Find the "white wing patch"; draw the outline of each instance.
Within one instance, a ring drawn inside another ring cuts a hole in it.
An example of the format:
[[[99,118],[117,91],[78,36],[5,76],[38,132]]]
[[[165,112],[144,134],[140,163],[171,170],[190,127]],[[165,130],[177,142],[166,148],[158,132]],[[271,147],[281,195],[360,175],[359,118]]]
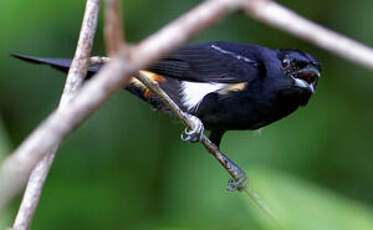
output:
[[[197,110],[199,105],[204,97],[208,94],[213,92],[218,91],[229,85],[230,84],[220,83],[204,83],[188,82],[184,81],[186,82],[182,82],[181,86],[182,90],[181,95],[182,93],[182,102],[185,107],[190,111],[194,111]]]
[[[182,101],[183,105],[190,111],[196,111],[199,105],[205,96],[210,93],[214,92],[219,91],[231,85],[234,87],[232,88],[227,88],[228,91],[242,90],[246,85],[246,83],[231,84],[223,83],[214,83],[212,82],[208,83],[186,82],[187,81],[181,83],[182,93],[181,91]],[[249,63],[254,63],[256,62],[246,57],[242,56],[230,51],[224,49],[214,44],[209,47],[219,52],[224,54],[229,55],[239,60],[242,60]]]

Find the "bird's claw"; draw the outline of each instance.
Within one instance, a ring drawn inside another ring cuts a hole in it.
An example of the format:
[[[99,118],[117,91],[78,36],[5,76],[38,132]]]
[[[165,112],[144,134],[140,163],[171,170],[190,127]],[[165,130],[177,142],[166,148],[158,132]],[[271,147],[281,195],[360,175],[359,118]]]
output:
[[[181,135],[181,137],[182,141],[187,142],[193,142],[191,143],[197,142],[201,142],[204,135],[204,128],[203,124],[200,119],[195,116],[188,114],[186,114],[188,117],[193,123],[193,129],[189,130],[191,129],[186,128],[184,132]]]
[[[243,175],[237,181],[233,179],[230,179],[228,182],[226,189],[231,192],[237,191],[241,191],[247,186],[248,182],[247,176]]]

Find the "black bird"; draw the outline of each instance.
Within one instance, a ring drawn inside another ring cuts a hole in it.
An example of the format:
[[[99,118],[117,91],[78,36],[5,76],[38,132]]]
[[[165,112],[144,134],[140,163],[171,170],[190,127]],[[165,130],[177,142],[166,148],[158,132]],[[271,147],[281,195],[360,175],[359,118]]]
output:
[[[280,49],[272,49],[256,45],[225,42],[208,42],[208,43],[188,45],[180,48],[162,59],[143,72],[151,79],[158,82],[161,88],[188,114],[198,117],[202,122],[205,128],[211,131],[211,139],[218,147],[224,133],[229,130],[255,130],[277,121],[295,111],[298,107],[306,105],[314,92],[320,75],[320,64],[318,60],[309,54],[298,50]],[[152,95],[141,82],[134,78],[126,89],[149,103],[155,108],[166,113],[170,113],[168,109],[156,95]],[[19,55],[13,55],[18,58],[29,62],[47,64],[60,70],[67,72],[72,59],[48,58],[42,58]],[[87,79],[100,69],[100,64],[90,67]],[[200,133],[188,133],[192,136],[185,139],[192,142],[198,139]],[[197,132],[203,132],[202,128]]]

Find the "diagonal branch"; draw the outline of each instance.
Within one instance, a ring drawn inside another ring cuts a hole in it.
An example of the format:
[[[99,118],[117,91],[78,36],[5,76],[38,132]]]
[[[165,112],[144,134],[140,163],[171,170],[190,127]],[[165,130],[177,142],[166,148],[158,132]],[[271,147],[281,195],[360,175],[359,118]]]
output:
[[[158,96],[162,101],[172,112],[187,128],[191,130],[194,128],[194,124],[191,120],[165,92],[159,86],[157,82],[154,82],[148,78],[141,72],[136,72],[135,77],[143,83],[150,91]],[[219,151],[218,147],[214,144],[203,134],[202,142],[205,147],[219,162],[226,170],[232,177],[235,181],[239,181],[244,176],[244,172],[236,165],[227,158],[224,154]]]
[[[67,78],[58,109],[58,110],[62,110],[76,94],[81,87],[89,65],[89,59],[96,31],[100,0],[87,0],[86,6],[79,38],[74,58],[70,69]],[[57,142],[48,152],[44,158],[39,162],[33,170],[28,181],[24,195],[14,223],[13,228],[19,230],[25,230],[29,229],[39,201],[43,187],[52,164],[59,144]]]
[[[366,67],[373,71],[373,49],[348,37],[333,31],[317,24],[299,15],[287,8],[273,1],[267,0],[252,0],[245,3],[244,8],[247,14],[248,14],[259,21],[277,28],[311,43],[336,55],[355,63]]]
[[[105,19],[104,36],[106,45],[107,53],[110,56],[114,55],[120,48],[121,46],[125,44],[123,28],[122,21],[122,10],[121,1],[117,0],[106,0],[105,3]]]
[[[203,134],[202,143],[208,152],[220,163],[236,182],[241,182],[239,190],[241,190],[245,192],[259,208],[273,220],[276,222],[276,219],[267,205],[263,201],[259,195],[246,184],[246,181],[242,181],[242,179],[246,180],[245,173],[233,162],[222,153],[220,151],[218,147],[213,143]],[[194,124],[178,106],[160,87],[157,82],[153,82],[148,78],[141,72],[136,72],[135,77],[145,85],[150,91],[158,96],[161,100],[185,126],[189,129],[193,129]]]

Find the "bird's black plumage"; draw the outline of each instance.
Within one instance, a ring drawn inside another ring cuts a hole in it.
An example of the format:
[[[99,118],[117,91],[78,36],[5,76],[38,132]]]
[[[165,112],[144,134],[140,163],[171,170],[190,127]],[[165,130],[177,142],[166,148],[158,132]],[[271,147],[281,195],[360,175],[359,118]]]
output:
[[[211,138],[214,143],[219,145],[223,134],[229,130],[253,130],[263,127],[284,117],[295,111],[298,107],[306,105],[310,97],[315,90],[320,73],[320,63],[308,53],[296,50],[272,49],[260,46],[247,44],[224,42],[211,42],[207,43],[188,45],[180,48],[151,66],[146,73],[152,80],[158,81],[160,85],[184,111],[196,116],[201,120],[205,127],[211,131]],[[164,112],[169,111],[155,95],[151,95],[145,87],[134,79],[127,89],[151,104],[156,108]],[[18,55],[14,56],[29,62],[48,64],[62,71],[67,71],[71,63],[71,59],[40,58]],[[99,70],[100,65],[90,67],[88,75],[89,77]]]

